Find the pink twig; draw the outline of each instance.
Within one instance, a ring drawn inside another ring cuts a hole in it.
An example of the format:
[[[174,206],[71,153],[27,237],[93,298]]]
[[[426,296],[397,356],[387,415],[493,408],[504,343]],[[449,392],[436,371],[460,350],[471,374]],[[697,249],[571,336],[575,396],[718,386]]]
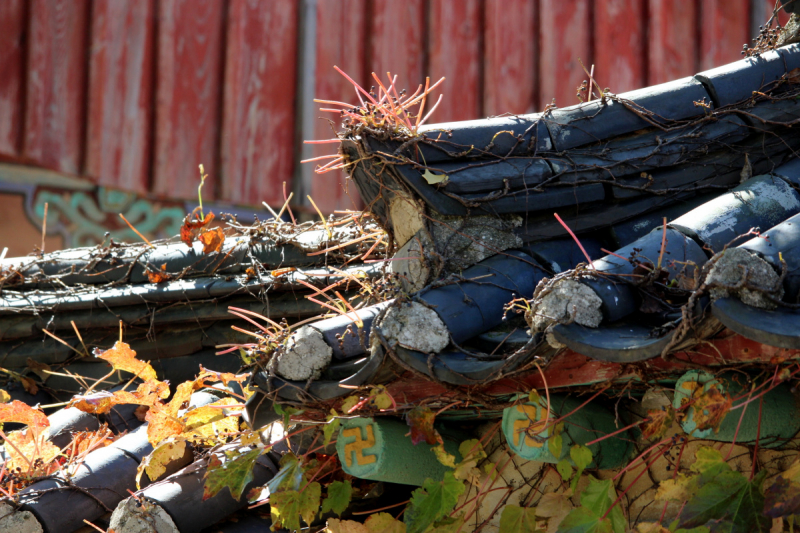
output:
[[[590,268],[594,268],[592,261],[585,249],[574,233],[566,224],[560,217],[557,213],[553,213],[555,217],[562,226],[570,235],[579,247],[582,252],[589,263]]]

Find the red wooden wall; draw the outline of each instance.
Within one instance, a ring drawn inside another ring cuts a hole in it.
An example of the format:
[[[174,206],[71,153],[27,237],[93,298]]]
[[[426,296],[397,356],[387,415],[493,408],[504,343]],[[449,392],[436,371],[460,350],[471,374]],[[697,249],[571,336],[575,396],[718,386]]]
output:
[[[333,172],[307,180],[297,179],[301,137],[331,138],[330,123],[317,119],[311,131],[301,129],[299,117],[312,103],[300,80],[312,80],[313,94],[322,98],[355,101],[352,87],[331,69],[335,63],[367,87],[373,71],[384,77],[389,70],[412,92],[425,76],[446,77],[443,100],[434,121],[464,120],[493,114],[536,112],[554,99],[559,107],[577,103],[576,88],[587,77],[577,59],[594,69],[599,85],[620,92],[673,79],[740,58],[741,47],[770,15],[775,0],[367,0],[1,0],[0,15],[0,158],[86,177],[100,185],[119,188],[154,197],[188,199],[195,198],[200,162],[209,174],[203,198],[244,205],[283,203],[283,181],[296,192],[295,201],[301,205],[309,193],[325,212],[359,205],[352,190],[347,196],[344,177]],[[303,28],[313,28],[314,39],[304,38]],[[323,146],[312,149],[316,156],[331,150]],[[314,57],[312,65],[298,58]],[[314,12],[314,21],[301,15]]]

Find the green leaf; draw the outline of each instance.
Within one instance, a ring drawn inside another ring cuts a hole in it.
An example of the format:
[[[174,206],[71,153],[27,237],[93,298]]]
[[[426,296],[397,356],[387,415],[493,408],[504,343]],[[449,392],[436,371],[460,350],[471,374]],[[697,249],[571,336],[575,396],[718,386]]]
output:
[[[531,403],[535,405],[539,405],[541,398],[537,390],[536,389],[532,389],[529,394],[528,399],[529,403]]]
[[[594,514],[589,510],[583,507],[579,507],[571,511],[558,526],[557,533],[614,533],[610,518],[602,519]]]
[[[700,474],[700,482],[705,483],[712,480],[722,473],[731,471],[731,468],[722,456],[720,451],[708,446],[704,446],[697,449],[695,464],[694,462],[690,468],[693,472]]]
[[[335,435],[339,428],[341,423],[341,419],[339,418],[337,413],[335,409],[331,409],[331,414],[327,418],[327,423],[323,427],[323,432],[324,438],[323,445],[326,446],[331,442],[333,435]]]
[[[290,417],[297,414],[302,414],[304,411],[289,406],[283,407],[277,403],[273,403],[273,408],[277,414],[283,417],[283,424],[284,428],[288,428],[290,424]]]
[[[370,515],[364,523],[364,524],[371,533],[406,533],[406,527],[404,523],[396,519],[388,513],[383,512]]]
[[[223,488],[228,487],[233,498],[239,500],[245,487],[253,478],[253,468],[256,460],[261,453],[261,449],[256,448],[244,453],[232,452],[226,453],[227,461],[223,464],[218,455],[212,454],[206,469],[203,499],[204,501],[218,494]]]
[[[567,458],[563,458],[557,463],[556,468],[558,472],[561,476],[563,481],[568,481],[572,477],[573,473],[573,469],[571,464]]]
[[[579,444],[575,444],[570,449],[570,457],[577,467],[577,472],[571,484],[572,491],[575,491],[579,480],[584,470],[592,461],[592,453],[588,447]]]
[[[604,516],[613,504],[617,497],[613,484],[611,480],[605,480],[601,481],[589,476],[589,484],[581,494],[580,499],[582,507],[589,509],[598,517]],[[612,508],[607,517],[611,522],[614,533],[624,533],[626,529],[625,522],[621,507],[617,504]]]
[[[270,511],[272,516],[273,528],[277,529],[282,527],[294,531],[301,530],[300,519],[301,517],[309,526],[314,519],[320,507],[321,486],[317,481],[309,484],[301,493],[295,490],[289,490],[270,494]]]
[[[728,470],[720,473],[710,481],[702,484],[695,497],[686,504],[679,518],[679,526],[685,528],[712,524],[708,522],[715,521],[711,531],[729,531],[733,533],[754,533],[769,532],[772,521],[763,514],[765,501],[760,487],[767,472],[763,471],[752,482],[748,481],[742,473]],[[724,524],[719,521],[724,518]]]
[[[563,450],[563,439],[562,435],[554,432],[550,437],[547,442],[548,450],[555,458],[560,458]]]
[[[441,482],[435,482],[430,479],[426,479],[422,487],[413,491],[410,502],[404,515],[404,519],[408,533],[422,533],[436,521],[442,518],[453,510],[460,496],[466,490],[463,482],[456,479],[452,472],[446,472]]]
[[[525,508],[515,505],[506,505],[503,509],[500,519],[499,526],[499,533],[537,533],[542,531],[536,528],[536,508]]]
[[[293,453],[286,453],[281,459],[279,465],[281,467],[277,473],[268,484],[267,487],[272,495],[282,490],[292,490],[297,491],[300,489],[303,478],[304,468],[300,460]]]
[[[340,516],[350,504],[352,493],[352,486],[350,480],[343,481],[335,481],[328,486],[326,498],[323,500],[321,512],[324,514],[331,511]]]

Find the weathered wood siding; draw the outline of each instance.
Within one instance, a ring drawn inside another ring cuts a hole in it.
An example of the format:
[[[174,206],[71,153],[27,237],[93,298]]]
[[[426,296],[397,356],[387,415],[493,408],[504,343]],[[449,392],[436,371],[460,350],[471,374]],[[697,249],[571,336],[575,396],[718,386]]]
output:
[[[537,112],[554,100],[561,107],[577,103],[576,89],[587,76],[578,60],[592,68],[599,85],[620,92],[673,79],[740,58],[741,45],[753,37],[772,12],[772,0],[404,0],[136,0],[2,0],[0,10],[0,158],[85,177],[101,185],[161,198],[194,199],[200,162],[209,174],[203,198],[242,205],[283,202],[283,183],[296,192],[295,204],[304,204],[309,193],[324,211],[360,206],[358,199],[340,172],[311,177],[298,166],[302,135],[331,138],[330,117],[311,110],[310,92],[322,98],[355,101],[353,89],[331,69],[336,63],[368,88],[372,72],[398,74],[400,87],[413,92],[426,75],[447,78],[435,121],[465,120],[494,114]],[[314,156],[330,152],[331,144],[306,149]],[[314,126],[302,129],[300,117],[313,113]]]

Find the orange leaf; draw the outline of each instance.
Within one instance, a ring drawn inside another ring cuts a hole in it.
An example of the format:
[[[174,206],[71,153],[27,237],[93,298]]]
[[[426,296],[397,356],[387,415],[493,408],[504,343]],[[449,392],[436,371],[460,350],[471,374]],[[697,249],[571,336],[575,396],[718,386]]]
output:
[[[204,247],[202,252],[206,254],[213,252],[219,252],[224,244],[225,236],[222,229],[219,227],[216,228],[205,230],[199,235],[199,239],[202,243]]]
[[[61,450],[41,434],[30,430],[14,431],[7,435],[9,443],[14,444],[5,446],[9,457],[9,462],[7,466],[10,471],[18,468],[31,475],[49,475],[56,471],[59,467],[58,463],[52,462],[61,454]],[[28,462],[34,465],[35,472],[29,471]]]
[[[169,437],[183,433],[185,427],[184,423],[175,416],[169,412],[169,406],[155,405],[150,408],[145,416],[148,423],[147,433],[149,442],[154,446]]]
[[[648,415],[649,421],[643,425],[642,431],[644,439],[648,440],[656,438],[662,438],[670,428],[674,420],[675,412],[670,405],[668,408],[660,409],[648,410]]]
[[[147,275],[150,282],[156,284],[171,280],[171,276],[166,272],[166,263],[161,265],[161,270],[155,271],[147,270]]]
[[[693,419],[699,430],[711,428],[718,430],[719,426],[731,408],[732,404],[732,400],[730,396],[726,394],[722,394],[716,386],[712,386],[702,393],[702,388],[698,388],[699,394],[696,395],[695,400],[692,405],[693,411]]]
[[[34,432],[39,432],[40,430],[49,426],[49,422],[46,415],[39,409],[35,409],[21,401],[15,400],[9,403],[0,404],[0,423],[13,422],[24,424],[34,429]]]
[[[157,374],[150,364],[136,359],[136,352],[132,350],[128,344],[118,341],[113,347],[107,350],[103,351],[95,349],[94,356],[110,363],[115,370],[120,370],[132,373],[144,381],[154,380],[157,378]]]
[[[82,396],[77,396],[69,403],[69,407],[75,407],[84,412],[92,414],[103,414],[109,412],[112,407],[121,404],[131,404],[149,406],[159,404],[161,400],[169,397],[169,386],[165,383],[154,380],[150,380],[139,385],[136,391],[132,392],[126,391],[117,391],[113,393],[106,391],[101,391],[93,394]]]
[[[114,442],[114,435],[106,426],[98,430],[75,433],[71,444],[65,449],[65,453],[69,453],[73,457],[81,456],[83,454],[109,445]]]
[[[197,236],[201,229],[208,225],[214,218],[214,213],[208,213],[204,219],[200,219],[198,214],[199,206],[189,215],[185,218],[180,230],[180,235],[181,239],[187,246],[191,247],[194,240]],[[197,220],[191,220],[193,215]]]
[[[195,380],[194,390],[205,387],[210,382],[222,381],[223,385],[227,386],[230,381],[242,383],[249,377],[249,374],[236,375],[236,374],[224,372],[219,372],[207,369],[201,366],[200,367],[201,372]]]

